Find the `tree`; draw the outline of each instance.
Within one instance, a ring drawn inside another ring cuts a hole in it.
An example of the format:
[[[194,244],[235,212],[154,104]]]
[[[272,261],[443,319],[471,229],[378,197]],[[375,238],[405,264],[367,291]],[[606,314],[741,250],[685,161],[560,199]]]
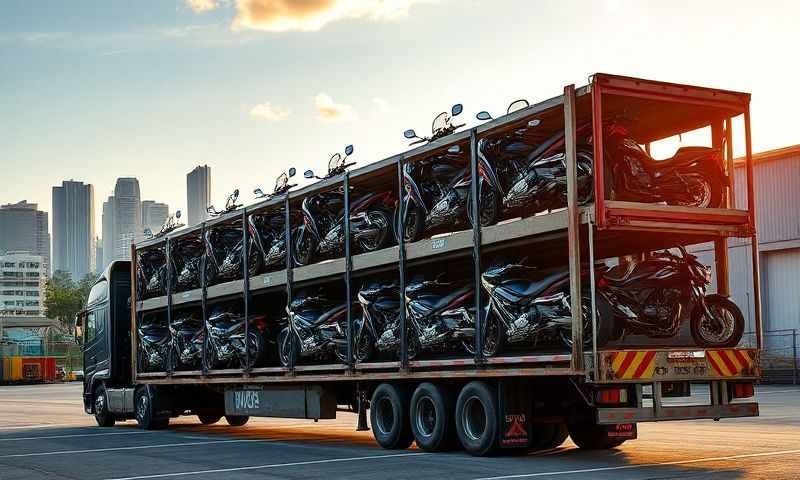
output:
[[[78,283],[73,282],[70,272],[56,271],[46,284],[44,304],[46,317],[57,319],[68,332],[76,315],[86,304],[90,289],[94,282],[94,274],[88,274]]]

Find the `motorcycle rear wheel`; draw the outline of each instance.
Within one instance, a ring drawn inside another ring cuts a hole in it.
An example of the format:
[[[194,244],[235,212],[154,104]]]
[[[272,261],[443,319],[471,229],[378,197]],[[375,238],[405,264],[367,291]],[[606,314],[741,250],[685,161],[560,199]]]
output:
[[[690,173],[681,176],[686,183],[686,187],[689,191],[690,198],[683,200],[679,200],[675,203],[680,206],[686,206],[702,208],[717,208],[721,206],[723,198],[722,190],[715,185],[706,175],[699,173]]]
[[[597,330],[597,339],[598,347],[605,346],[608,341],[612,338],[614,325],[614,320],[611,306],[607,300],[601,295],[596,295],[596,316],[598,329]],[[591,296],[587,293],[582,294],[582,309],[584,344],[585,347],[590,347],[593,340],[592,330],[591,303]],[[572,349],[572,333],[571,329],[562,329],[558,331],[562,342],[568,349]]]
[[[387,247],[394,229],[391,227],[392,219],[390,213],[382,209],[378,209],[367,212],[368,221],[377,226],[380,230],[374,238],[370,239],[363,238],[358,240],[358,245],[362,252],[373,252]]]
[[[400,227],[403,234],[403,238],[406,243],[413,242],[421,239],[424,229],[425,220],[423,215],[419,208],[417,208],[415,204],[409,204],[407,208],[406,219],[405,223],[401,225],[399,218],[400,208],[401,204],[399,202],[396,209],[395,209],[394,220],[393,224]],[[396,239],[399,244],[399,234],[397,231],[397,227],[394,228]]]
[[[292,233],[293,245],[294,243],[293,253],[294,263],[298,266],[304,266],[312,263],[314,252],[316,249],[316,243],[311,235],[307,233],[304,226],[300,226]]]
[[[699,346],[715,348],[724,348],[737,346],[742,337],[745,324],[743,314],[736,304],[721,295],[707,295],[704,300],[707,308],[716,318],[722,328],[716,328],[712,325],[708,325],[709,321],[706,317],[705,311],[699,306],[692,311],[691,326],[691,334]]]

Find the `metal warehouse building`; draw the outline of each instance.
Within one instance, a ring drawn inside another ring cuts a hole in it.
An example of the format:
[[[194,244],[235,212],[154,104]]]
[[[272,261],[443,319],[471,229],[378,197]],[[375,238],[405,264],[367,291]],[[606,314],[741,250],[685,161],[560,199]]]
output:
[[[783,359],[781,367],[797,379],[797,363],[789,359],[798,358],[800,347],[800,144],[753,155],[755,184],[757,232],[760,256],[763,329],[765,333],[765,368],[769,368],[772,360],[776,369]],[[732,299],[742,308],[749,332],[753,331],[753,306],[752,269],[749,242],[738,239],[730,239],[728,245],[729,250],[731,291]],[[746,204],[746,182],[744,165],[742,161],[737,163],[735,174],[735,196],[738,207]],[[701,261],[713,266],[713,246],[709,245],[699,249]]]

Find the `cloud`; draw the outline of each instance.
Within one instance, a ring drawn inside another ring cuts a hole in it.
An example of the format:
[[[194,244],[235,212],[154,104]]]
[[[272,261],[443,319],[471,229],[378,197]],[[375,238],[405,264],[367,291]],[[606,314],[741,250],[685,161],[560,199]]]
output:
[[[435,1],[436,0],[236,0],[237,13],[232,26],[237,30],[244,30],[248,29],[274,32],[295,31],[318,31],[329,23],[345,19],[364,18],[375,20],[391,20],[407,16],[410,8],[415,3]]]
[[[267,101],[263,103],[255,105],[250,111],[251,116],[263,119],[272,122],[278,122],[289,116],[290,112],[288,109],[274,105]]]
[[[185,0],[187,6],[192,9],[196,13],[204,13],[216,9],[219,5],[217,0]]]
[[[376,106],[379,112],[384,113],[389,113],[394,111],[393,106],[385,99],[378,97],[373,98],[373,102]]]
[[[326,122],[330,122],[349,121],[357,119],[357,114],[351,105],[335,103],[331,97],[324,93],[318,93],[315,98],[315,106],[317,110],[319,119]]]

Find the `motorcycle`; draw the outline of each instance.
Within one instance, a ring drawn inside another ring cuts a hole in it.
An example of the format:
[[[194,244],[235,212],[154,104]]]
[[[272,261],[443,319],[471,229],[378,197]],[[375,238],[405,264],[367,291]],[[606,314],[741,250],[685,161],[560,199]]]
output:
[[[214,309],[206,321],[206,327],[208,334],[205,347],[207,352],[203,357],[206,370],[213,370],[221,368],[230,368],[237,365],[241,368],[251,368],[262,363],[266,359],[267,347],[265,340],[268,336],[265,316],[259,315],[250,315],[249,319],[249,325],[247,341],[245,343],[245,318],[237,309],[222,306]],[[249,350],[249,365],[247,361],[247,354],[245,349]]]
[[[137,284],[137,292],[140,299],[145,299],[160,296],[166,294],[166,255],[163,247],[156,247],[137,252],[138,257],[136,262]]]
[[[169,326],[169,330],[173,340],[170,352],[170,361],[172,366],[175,370],[183,368],[190,369],[194,369],[199,368],[202,364],[203,351],[205,342],[205,331],[202,318],[198,317],[197,312],[190,312],[173,318]]]
[[[470,211],[471,195],[471,174],[467,157],[459,145],[455,145],[442,152],[421,160],[405,163],[403,171],[404,195],[394,212],[394,225],[402,225],[404,241],[411,242],[421,239],[424,233],[446,227],[453,228],[464,224],[466,220],[473,221]],[[443,111],[433,122],[431,137],[418,137],[412,129],[404,132],[408,139],[418,138],[413,144],[434,140],[450,134],[463,125],[452,125],[451,118],[461,113],[462,107],[458,103],[451,108],[452,116]],[[485,204],[494,204],[494,190],[484,189],[481,193],[481,201]],[[488,173],[489,169],[485,159],[479,159],[478,173],[483,179]],[[481,226],[489,226],[488,220],[481,215]],[[398,222],[402,205],[402,222]]]
[[[137,348],[138,366],[140,372],[152,372],[165,371],[167,367],[168,353],[171,346],[171,339],[166,322],[161,322],[156,315],[144,315],[141,319],[137,328],[138,343]]]
[[[609,122],[604,129],[604,143],[607,159],[606,163],[611,179],[611,199],[634,202],[657,203],[661,202],[671,205],[707,208],[719,208],[724,206],[725,196],[724,186],[727,180],[721,166],[721,153],[719,149],[694,146],[680,148],[671,158],[656,161],[634,140],[629,136],[628,129],[618,122]]]
[[[201,287],[201,272],[202,258],[205,247],[203,240],[198,236],[188,236],[175,240],[171,248],[171,261],[174,274],[173,283],[173,290],[176,292],[181,292]]]
[[[691,333],[698,346],[712,348],[732,347],[738,344],[744,331],[744,317],[736,304],[724,297],[716,294],[706,295],[706,286],[711,283],[711,271],[681,246],[677,255],[668,250],[653,253],[644,261],[624,263],[611,268],[601,268],[597,280],[598,292],[609,301],[616,330],[621,338],[628,334],[639,334],[654,338],[670,338],[678,335],[682,320],[688,313]]]
[[[313,263],[315,258],[341,256],[345,249],[344,187],[331,192],[327,192],[305,198],[301,207],[303,223],[293,231],[294,257],[295,264],[301,266]],[[357,252],[369,252],[376,251],[388,246],[392,235],[391,215],[388,208],[392,201],[392,192],[386,191],[379,193],[367,193],[357,198],[351,204],[349,217],[351,238]],[[330,178],[345,172],[348,167],[354,164],[344,162],[353,151],[352,145],[346,147],[344,157],[337,153],[331,157],[328,166],[328,173],[324,178]],[[318,178],[309,170],[303,175],[307,178]]]
[[[288,325],[280,331],[278,335],[279,361],[285,368],[295,364],[300,358],[313,358],[324,360],[334,356],[343,363],[347,361],[347,304],[335,304],[319,293],[319,295],[301,296],[292,301],[287,308],[288,318]],[[358,314],[358,304],[354,304],[354,314]]]
[[[242,259],[244,254],[243,250],[244,244],[242,226],[240,222],[236,222],[229,224],[223,224],[209,227],[205,233],[204,239],[206,251],[206,276],[208,285],[235,279],[242,278]],[[250,245],[248,259],[248,272],[250,276],[257,274],[261,267],[262,259],[257,249],[252,248],[256,231],[250,227]],[[234,211],[242,205],[235,204],[239,194],[238,188],[228,197],[225,210],[219,212],[211,205],[208,210],[212,215],[217,216]]]
[[[470,302],[474,297],[474,290],[471,284],[457,284],[440,281],[441,276],[435,280],[415,280],[406,285],[406,319],[409,325],[407,352],[409,360],[415,358],[425,351],[452,353],[454,349],[461,348],[471,355],[475,354],[474,342],[475,338],[475,311]]]
[[[557,132],[536,146],[530,139],[531,130],[541,124],[538,119],[532,119],[526,126],[492,137],[478,139],[477,149],[481,168],[485,169],[479,183],[481,225],[496,223],[506,212],[516,212],[527,216],[542,212],[567,207],[567,172],[564,130]],[[593,200],[593,154],[591,146],[581,145],[576,152],[577,168],[578,204],[583,205]],[[508,107],[508,113],[527,107],[527,100],[517,100]],[[578,128],[576,134],[580,138],[591,132],[591,123]],[[482,111],[476,117],[481,120],[492,119],[488,112]]]
[[[400,350],[400,326],[399,322],[400,304],[400,289],[396,283],[385,283],[378,282],[365,285],[359,290],[357,297],[363,313],[362,318],[355,324],[354,355],[357,362],[367,361],[375,349],[380,353],[393,353],[397,358]]]
[[[551,343],[559,341],[571,350],[572,344],[572,313],[568,270],[544,271],[525,265],[523,260],[517,263],[498,263],[486,269],[481,276],[482,286],[489,296],[482,333],[484,355],[488,357],[500,353],[508,343],[531,342],[535,348],[540,342]],[[591,345],[591,299],[587,293],[582,300],[582,316],[587,345]],[[598,345],[603,345],[609,340],[606,326],[611,320],[605,320],[598,332]],[[598,302],[598,311],[605,312],[607,307],[602,299]]]

